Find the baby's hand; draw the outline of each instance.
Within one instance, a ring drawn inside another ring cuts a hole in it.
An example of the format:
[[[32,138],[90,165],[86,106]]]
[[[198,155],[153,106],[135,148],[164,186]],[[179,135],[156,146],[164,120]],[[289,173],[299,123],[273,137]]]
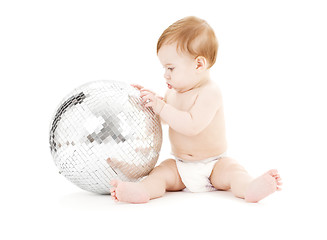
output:
[[[164,99],[153,92],[147,89],[142,88],[140,91],[141,92],[140,96],[143,102],[146,103],[145,106],[146,107],[152,107],[153,111],[157,114],[159,115],[161,111],[165,104]]]
[[[140,92],[140,96],[142,100],[143,103],[145,103],[145,107],[152,107],[154,112],[159,115],[165,103],[164,100],[164,98],[159,96],[155,93],[154,92],[144,88],[143,86],[136,84],[131,84],[131,86],[139,90]]]

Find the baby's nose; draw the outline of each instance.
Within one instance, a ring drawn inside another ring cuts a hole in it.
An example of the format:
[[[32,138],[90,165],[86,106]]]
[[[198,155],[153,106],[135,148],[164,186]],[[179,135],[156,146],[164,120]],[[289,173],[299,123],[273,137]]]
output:
[[[170,74],[169,74],[166,72],[165,71],[164,78],[168,80],[170,79]]]

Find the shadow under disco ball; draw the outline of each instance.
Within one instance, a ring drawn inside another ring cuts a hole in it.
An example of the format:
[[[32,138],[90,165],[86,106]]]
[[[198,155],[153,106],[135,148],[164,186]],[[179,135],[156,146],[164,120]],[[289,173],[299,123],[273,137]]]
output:
[[[101,194],[110,194],[110,180],[115,179],[126,181],[137,181],[148,174],[154,167],[158,159],[162,141],[162,131],[159,117],[149,108],[145,108],[141,101],[139,91],[126,83],[114,81],[94,81],[78,87],[62,100],[52,120],[50,131],[50,148],[55,164],[59,168],[59,172],[76,185],[85,190]]]

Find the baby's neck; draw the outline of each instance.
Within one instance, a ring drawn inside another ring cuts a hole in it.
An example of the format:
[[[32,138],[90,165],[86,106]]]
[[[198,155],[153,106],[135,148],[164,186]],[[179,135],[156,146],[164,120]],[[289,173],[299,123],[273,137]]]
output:
[[[199,76],[197,83],[192,89],[199,88],[207,84],[211,81],[210,74],[209,70],[206,71],[202,74]]]
[[[198,89],[209,83],[210,83],[211,80],[209,70],[206,70],[208,71],[202,73],[202,74],[197,76],[197,78],[192,80],[192,81],[194,85],[192,85],[188,86],[188,88],[181,90],[177,90],[175,91],[179,94],[183,94],[189,92],[193,90]]]

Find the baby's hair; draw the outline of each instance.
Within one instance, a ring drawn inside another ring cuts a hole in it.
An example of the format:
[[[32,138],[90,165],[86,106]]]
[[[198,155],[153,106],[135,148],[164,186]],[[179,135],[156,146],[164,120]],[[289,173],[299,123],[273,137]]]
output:
[[[218,42],[216,38],[215,34],[213,30],[210,26],[205,20],[192,16],[186,17],[177,21],[171,25],[163,32],[158,41],[157,46],[157,54],[162,46],[165,44],[177,43],[177,49],[190,54],[195,57],[202,56],[206,58],[208,62],[208,68],[212,67],[216,60],[218,48]]]

